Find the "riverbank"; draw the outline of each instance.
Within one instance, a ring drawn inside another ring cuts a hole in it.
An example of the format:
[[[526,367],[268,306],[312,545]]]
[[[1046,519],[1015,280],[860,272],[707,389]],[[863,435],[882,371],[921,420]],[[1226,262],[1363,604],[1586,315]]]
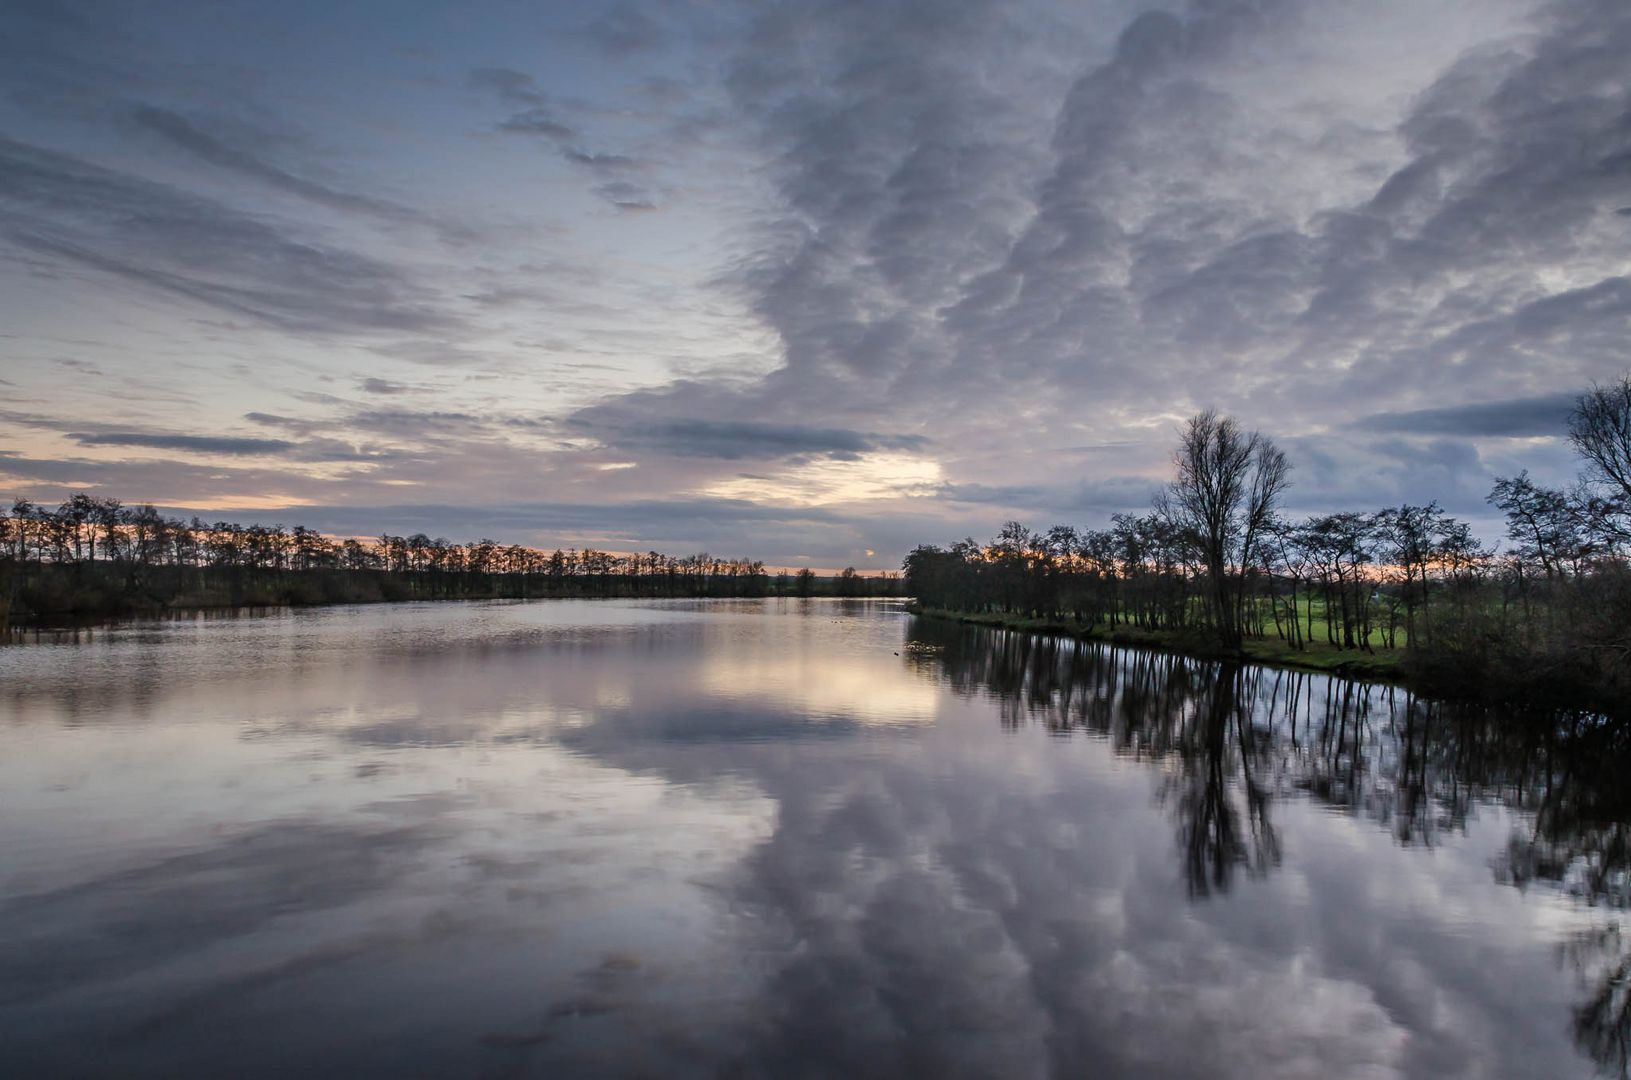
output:
[[[1279,639],[1249,638],[1238,654],[1223,652],[1192,633],[1123,625],[1111,626],[1100,624],[1088,628],[1069,620],[1035,618],[1009,612],[964,612],[913,604],[907,607],[914,614],[969,624],[1034,633],[1059,635],[1083,640],[1176,653],[1200,659],[1235,659],[1285,669],[1335,675],[1405,686],[1410,682],[1403,651],[1388,653],[1339,648],[1313,641],[1300,650]]]
[[[573,575],[323,568],[271,571],[229,567],[151,566],[136,572],[118,563],[8,565],[0,560],[0,629],[79,625],[184,612],[455,600],[750,598],[781,595],[842,596],[884,595],[897,584],[869,578],[820,577],[801,583],[791,577],[762,574],[613,574]]]
[[[1571,710],[1631,722],[1631,686],[1595,662],[1598,658],[1576,652],[1527,652],[1475,637],[1470,642],[1452,638],[1428,651],[1413,649],[1365,651],[1310,641],[1302,650],[1275,638],[1249,638],[1238,652],[1223,651],[1198,631],[1170,631],[1131,626],[1084,626],[1068,619],[1030,617],[1007,612],[965,612],[913,603],[907,606],[916,615],[970,624],[1155,650],[1205,660],[1229,660],[1394,685],[1426,697],[1494,705],[1525,711]]]

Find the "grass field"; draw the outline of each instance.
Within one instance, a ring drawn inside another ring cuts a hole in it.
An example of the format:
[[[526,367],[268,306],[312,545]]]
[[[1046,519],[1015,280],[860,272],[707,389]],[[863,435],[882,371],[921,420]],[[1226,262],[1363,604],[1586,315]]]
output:
[[[1325,644],[1325,603],[1318,598],[1300,597],[1298,603],[1298,613],[1304,634],[1313,642]],[[1384,649],[1386,639],[1380,624],[1372,628],[1369,640],[1371,647],[1378,650]],[[1401,611],[1396,638],[1396,647],[1402,650],[1407,643],[1408,637]],[[1274,624],[1272,613],[1265,602],[1259,601],[1264,620],[1272,637]],[[1385,623],[1385,612],[1377,611],[1373,613],[1373,623]],[[1340,637],[1341,631],[1339,620],[1334,632]],[[1286,619],[1282,608],[1281,620]]]

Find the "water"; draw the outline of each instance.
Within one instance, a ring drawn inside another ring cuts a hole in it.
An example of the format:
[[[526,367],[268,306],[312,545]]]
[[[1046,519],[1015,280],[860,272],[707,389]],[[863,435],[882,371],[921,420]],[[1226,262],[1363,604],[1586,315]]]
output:
[[[570,602],[395,605],[169,621],[27,638],[0,656],[0,1076],[1395,1076],[1580,1076],[1624,1072],[1631,940],[1623,937],[1625,841],[1613,732],[1456,714],[1387,689],[919,621],[888,602]]]

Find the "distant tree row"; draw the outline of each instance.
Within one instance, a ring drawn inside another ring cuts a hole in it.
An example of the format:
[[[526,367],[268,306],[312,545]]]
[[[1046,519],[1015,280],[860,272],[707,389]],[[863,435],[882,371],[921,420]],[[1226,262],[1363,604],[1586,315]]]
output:
[[[483,539],[465,545],[421,534],[366,539],[329,537],[308,528],[167,518],[150,505],[131,506],[81,493],[53,508],[18,499],[0,518],[0,615],[56,613],[104,614],[160,607],[279,604],[483,597],[633,596],[654,597],[738,597],[828,594],[862,596],[892,591],[897,575],[875,580],[850,569],[825,580],[808,569],[772,576],[759,560],[717,558],[706,553],[674,557],[655,552],[624,554],[586,548],[548,551]]]
[[[1144,515],[1120,514],[1102,531],[1056,526],[1042,533],[1009,521],[991,542],[916,547],[904,560],[906,591],[926,607],[1072,621],[1084,629],[1135,627],[1236,652],[1249,638],[1275,638],[1300,651],[1313,645],[1365,651],[1407,649],[1417,663],[1461,680],[1503,670],[1533,680],[1627,687],[1631,674],[1631,388],[1631,377],[1579,397],[1567,430],[1585,468],[1570,490],[1546,489],[1523,474],[1497,480],[1488,499],[1508,520],[1507,544],[1497,552],[1435,503],[1333,513],[1292,522],[1278,511],[1291,466],[1270,440],[1210,411],[1189,420],[1174,456],[1175,477]]]

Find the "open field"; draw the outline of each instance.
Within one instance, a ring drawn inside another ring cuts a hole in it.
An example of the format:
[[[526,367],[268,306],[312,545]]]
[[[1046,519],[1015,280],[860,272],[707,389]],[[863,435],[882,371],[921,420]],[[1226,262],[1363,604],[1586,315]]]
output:
[[[1298,617],[1305,636],[1312,642],[1316,642],[1325,647],[1330,647],[1326,641],[1326,604],[1322,599],[1315,597],[1299,597],[1297,604]],[[1371,615],[1376,624],[1372,627],[1369,637],[1370,647],[1380,650],[1386,648],[1386,636],[1382,625],[1386,618],[1385,612],[1377,611]],[[1395,641],[1397,649],[1402,649],[1408,644],[1408,635],[1404,625],[1404,614],[1400,610]],[[1258,600],[1258,608],[1266,625],[1272,629],[1274,623],[1273,614],[1266,602]],[[1336,615],[1337,622],[1334,631],[1337,636],[1341,636],[1340,615]],[[1284,607],[1280,604],[1282,623],[1285,619]]]

